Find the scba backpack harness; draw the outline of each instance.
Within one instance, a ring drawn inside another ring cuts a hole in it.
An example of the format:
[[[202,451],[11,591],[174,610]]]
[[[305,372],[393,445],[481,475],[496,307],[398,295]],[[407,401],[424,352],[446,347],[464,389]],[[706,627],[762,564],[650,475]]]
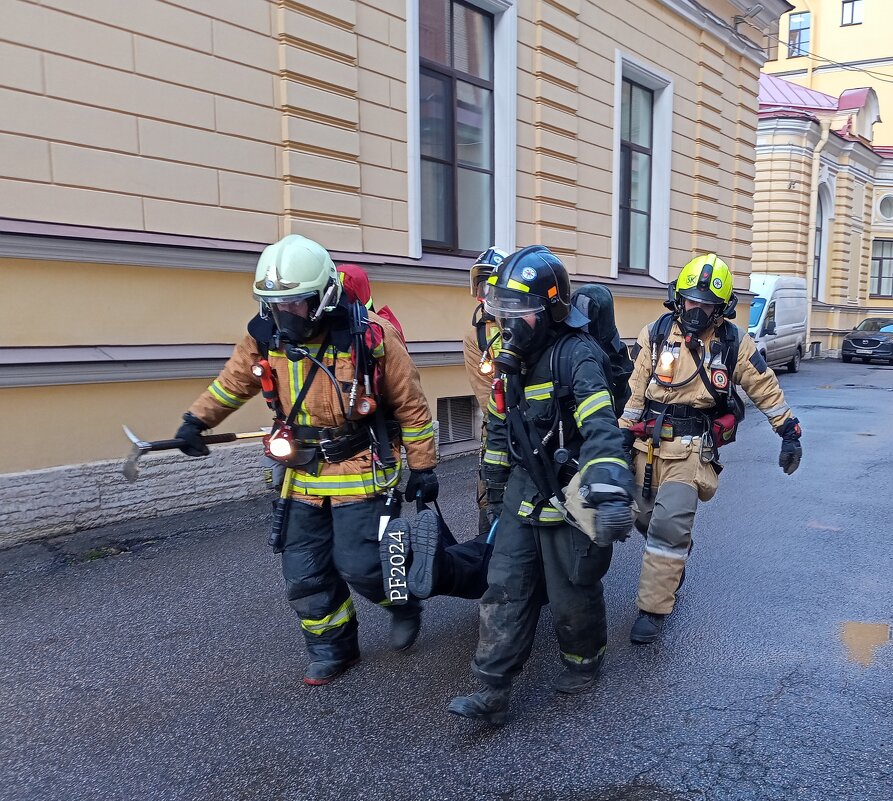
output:
[[[384,405],[379,391],[380,371],[376,357],[383,352],[383,334],[379,325],[369,319],[368,311],[361,302],[346,295],[345,310],[348,320],[346,329],[328,333],[314,354],[309,347],[286,346],[288,358],[295,360],[306,358],[311,361],[311,366],[287,416],[283,411],[279,398],[274,375],[269,363],[269,352],[279,348],[278,334],[271,320],[256,315],[248,324],[248,332],[256,341],[261,358],[253,370],[260,380],[263,395],[274,416],[273,428],[264,441],[265,455],[286,469],[274,510],[273,525],[269,543],[278,554],[284,548],[287,518],[291,500],[289,495],[290,471],[297,468],[315,473],[320,460],[330,463],[342,462],[368,449],[372,455],[373,477],[397,465],[391,445],[400,435],[400,424],[386,418]],[[295,424],[295,419],[314,380],[321,370],[333,384],[345,423],[332,429]],[[334,337],[341,340],[336,347],[349,350],[355,369],[346,408],[343,401],[341,384],[323,361]],[[361,385],[365,393],[358,394]]]

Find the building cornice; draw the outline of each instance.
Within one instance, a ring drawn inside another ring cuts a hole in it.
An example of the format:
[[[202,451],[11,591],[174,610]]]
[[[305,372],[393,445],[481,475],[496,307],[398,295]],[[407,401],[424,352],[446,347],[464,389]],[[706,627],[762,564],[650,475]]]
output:
[[[253,273],[263,244],[257,243],[95,228],[0,218],[0,257],[42,261],[110,264],[247,273]],[[375,254],[332,251],[331,255],[337,263],[355,263],[364,268],[374,282],[467,288],[471,260],[466,257],[425,253],[421,259]],[[664,284],[648,276],[624,274],[615,279],[602,275],[583,273],[570,276],[574,286],[598,282],[610,287],[616,296],[640,298],[663,297]]]
[[[189,379],[210,379],[218,374],[231,354],[234,344],[193,344],[187,345],[33,347],[0,348],[0,388],[28,387]],[[464,364],[462,341],[408,342],[409,353],[418,367],[450,367]]]
[[[733,20],[725,20],[694,0],[657,0],[664,6],[695,25],[699,28],[712,34],[726,45],[758,66],[762,66],[765,61],[765,52],[760,44],[736,30]],[[732,5],[740,9],[743,15],[756,5],[763,5],[762,10],[756,15],[748,19],[748,23],[764,31],[784,13],[794,7],[784,0],[768,0],[761,4],[757,4],[732,0]]]

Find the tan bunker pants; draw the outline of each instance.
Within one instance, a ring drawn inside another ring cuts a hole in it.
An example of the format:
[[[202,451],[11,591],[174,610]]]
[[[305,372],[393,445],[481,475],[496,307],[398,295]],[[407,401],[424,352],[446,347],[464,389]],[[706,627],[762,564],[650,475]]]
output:
[[[640,531],[646,532],[646,542],[636,604],[643,611],[659,614],[668,614],[674,609],[675,597],[691,547],[691,535],[698,502],[711,500],[718,486],[718,478],[714,466],[700,460],[700,437],[678,437],[662,441],[660,448],[654,450],[651,497],[646,499],[641,496],[648,446],[646,441],[638,440],[634,443],[638,510],[636,524]]]

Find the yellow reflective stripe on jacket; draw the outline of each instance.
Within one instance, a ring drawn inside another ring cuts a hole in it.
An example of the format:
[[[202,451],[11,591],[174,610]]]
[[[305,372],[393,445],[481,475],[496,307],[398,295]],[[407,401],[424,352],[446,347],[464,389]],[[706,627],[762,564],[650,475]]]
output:
[[[289,372],[289,396],[292,407],[296,401],[297,396],[303,386],[304,378],[303,359],[292,363]],[[301,407],[296,414],[295,421],[298,425],[310,426],[311,422],[309,414],[304,407],[303,401]]]
[[[292,470],[291,491],[297,494],[319,496],[367,496],[398,484],[400,476],[400,467],[376,470],[373,477],[373,469],[359,474],[326,475],[316,476],[296,470]]]
[[[483,461],[487,464],[506,467],[510,466],[510,462],[508,453],[489,449],[485,449]]]
[[[565,519],[559,511],[550,505],[546,504],[534,519],[539,522],[561,522]],[[531,518],[535,509],[534,505],[527,501],[522,501],[518,513],[519,517]]]
[[[505,413],[501,413],[497,411],[493,397],[491,396],[488,402],[487,407],[487,411],[488,415],[492,415],[498,419],[503,420],[506,418]]]
[[[629,465],[627,461],[623,459],[611,457],[594,458],[588,462],[579,470],[582,473],[591,466],[600,463],[608,463],[620,465],[628,469]]]
[[[612,405],[610,393],[606,391],[601,391],[588,396],[577,408],[574,414],[574,417],[578,427],[582,427],[582,423],[590,416],[601,409]]]
[[[238,396],[226,390],[219,380],[215,379],[207,389],[217,401],[222,405],[231,409],[239,409],[245,403],[247,399]]]
[[[527,401],[536,400],[545,400],[552,397],[553,386],[552,382],[527,386],[525,389],[525,397]]]
[[[301,619],[301,628],[305,631],[311,634],[320,635],[346,624],[356,615],[352,598],[349,597],[338,609],[320,619]]]
[[[416,442],[433,437],[434,434],[433,423],[431,423],[418,427],[402,427],[401,432],[402,438],[404,442]]]

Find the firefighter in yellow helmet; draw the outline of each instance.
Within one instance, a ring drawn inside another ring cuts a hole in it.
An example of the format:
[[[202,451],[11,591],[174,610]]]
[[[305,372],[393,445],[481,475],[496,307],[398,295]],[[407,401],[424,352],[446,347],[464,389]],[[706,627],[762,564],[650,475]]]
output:
[[[734,440],[738,422],[744,417],[744,404],[737,391],[739,386],[767,418],[782,440],[779,464],[787,475],[796,471],[801,459],[800,424],[789,408],[776,378],[748,336],[743,337],[729,319],[734,317],[737,298],[733,291],[733,275],[728,265],[714,253],[695,257],[684,266],[675,283],[669,284],[666,305],[670,312],[642,330],[633,349],[635,365],[630,384],[632,394],[619,421],[636,475],[638,512],[636,526],[647,537],[637,597],[639,612],[630,636],[635,645],[656,641],[665,618],[673,609],[677,592],[685,578],[685,565],[692,547],[691,534],[698,502],[710,501],[717,489],[721,466],[718,448]]]

